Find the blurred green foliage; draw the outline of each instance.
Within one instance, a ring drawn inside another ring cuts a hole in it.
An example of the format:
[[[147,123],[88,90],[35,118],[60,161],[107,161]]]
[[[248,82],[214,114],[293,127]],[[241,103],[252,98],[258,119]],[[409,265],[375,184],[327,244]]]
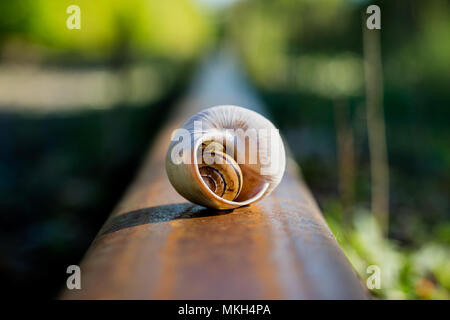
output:
[[[54,54],[70,54],[92,59],[108,58],[114,50],[126,50],[134,57],[145,58],[149,56],[164,57],[176,60],[192,58],[203,49],[211,37],[208,18],[190,1],[185,0],[150,1],[140,0],[116,0],[112,1],[104,0],[91,1],[87,0],[20,0],[0,3],[0,37],[2,45],[13,39],[37,45]],[[79,5],[81,12],[81,30],[69,30],[66,26],[66,21],[70,14],[66,13],[66,9],[73,4]]]
[[[364,282],[372,273],[367,270],[367,266],[374,265],[380,267],[381,282],[380,289],[371,289],[372,293],[379,298],[392,299],[450,299],[450,249],[447,244],[434,240],[429,241],[411,248],[402,247],[395,241],[384,238],[380,229],[370,212],[364,211],[354,212],[354,220],[351,225],[345,225],[338,217],[338,213],[327,211],[327,222],[335,235],[344,252]]]
[[[305,178],[317,197],[328,220],[350,260],[363,279],[367,279],[366,266],[373,264],[379,265],[387,278],[382,281],[382,290],[373,290],[374,294],[383,298],[411,298],[448,299],[450,295],[448,284],[450,256],[449,247],[450,225],[448,193],[450,189],[450,129],[448,125],[450,98],[450,2],[441,0],[421,1],[416,0],[406,1],[286,0],[277,1],[256,0],[238,2],[229,9],[227,17],[227,36],[239,51],[250,78],[260,92],[302,168]],[[366,15],[365,10],[369,4],[377,4],[381,9],[381,49],[386,129],[390,172],[390,238],[385,240],[366,208],[370,207],[370,163],[365,113],[365,89],[362,29]],[[337,161],[336,128],[333,109],[337,102],[348,106],[350,115],[349,124],[353,134],[356,162],[355,192],[356,201],[349,213],[343,208],[338,194],[339,177]]]
[[[223,27],[222,38],[237,49],[252,81],[269,107],[273,118],[284,134],[333,231],[347,256],[364,281],[367,277],[366,267],[375,263],[382,269],[382,289],[372,291],[379,298],[450,299],[450,232],[448,192],[450,188],[450,129],[447,122],[450,117],[450,2],[441,0],[375,1],[382,9],[381,49],[384,81],[384,103],[390,171],[391,210],[389,239],[384,238],[368,210],[370,196],[370,167],[365,119],[364,60],[362,49],[362,25],[368,1],[332,0],[249,0],[237,2],[229,8],[209,16],[189,0],[148,1],[144,0],[18,0],[0,2],[0,62],[5,63],[56,65],[65,76],[72,77],[73,70],[107,72],[120,79],[119,88],[113,87],[118,101],[105,110],[87,111],[76,105],[67,113],[49,108],[53,113],[38,116],[31,112],[18,114],[19,106],[0,105],[0,234],[0,272],[8,277],[1,282],[15,294],[34,294],[33,289],[46,296],[54,296],[65,279],[64,267],[77,262],[130,181],[147,144],[167,113],[167,109],[188,84],[192,68],[215,38],[216,26]],[[344,210],[339,200],[336,149],[336,136],[333,107],[337,100],[349,106],[357,166],[355,184],[356,202],[350,213]],[[133,70],[139,70],[140,91],[158,91],[146,105],[133,103]],[[81,30],[68,30],[66,7],[75,3],[81,7]],[[8,90],[30,93],[24,84],[10,81]],[[35,72],[31,72],[41,84],[43,73]]]
[[[191,72],[215,35],[208,16],[190,0],[147,1],[143,0],[18,0],[0,2],[0,192],[0,280],[11,297],[56,297],[65,282],[67,265],[78,263],[103,223],[132,180],[141,160],[154,136],[173,105],[189,83]],[[70,30],[66,28],[67,6],[77,4],[81,10],[81,30]]]

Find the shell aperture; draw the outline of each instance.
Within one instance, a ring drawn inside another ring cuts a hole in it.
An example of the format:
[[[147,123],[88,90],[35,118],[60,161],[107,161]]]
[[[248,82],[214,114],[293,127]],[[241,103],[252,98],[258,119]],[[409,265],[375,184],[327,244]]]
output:
[[[243,178],[242,172],[238,164],[231,156],[224,152],[224,149],[222,145],[216,142],[202,142],[203,159],[202,163],[198,166],[201,177],[210,190],[220,197],[231,201],[237,198],[242,188]]]

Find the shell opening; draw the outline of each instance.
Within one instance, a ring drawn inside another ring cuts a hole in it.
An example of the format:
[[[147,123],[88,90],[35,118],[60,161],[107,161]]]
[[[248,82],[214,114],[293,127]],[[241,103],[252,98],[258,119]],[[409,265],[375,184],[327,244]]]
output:
[[[235,159],[228,154],[222,143],[205,138],[197,144],[197,159],[196,168],[201,182],[212,195],[217,198],[226,203],[234,205],[245,205],[254,201],[263,196],[269,185],[259,174],[244,164],[238,164]]]

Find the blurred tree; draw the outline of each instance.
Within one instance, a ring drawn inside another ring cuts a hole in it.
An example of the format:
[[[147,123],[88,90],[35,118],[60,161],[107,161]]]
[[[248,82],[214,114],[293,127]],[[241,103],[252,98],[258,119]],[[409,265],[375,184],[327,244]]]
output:
[[[350,116],[350,108],[347,101],[334,101],[334,108],[338,159],[339,183],[339,188],[343,209],[345,213],[346,224],[350,224],[352,220],[351,213],[352,213],[355,199],[355,169],[356,171],[355,160],[353,130],[351,125]]]
[[[389,222],[389,174],[385,130],[385,125],[383,107],[383,83],[379,34],[380,30],[368,30],[366,27],[365,15],[363,15],[363,29],[366,89],[366,111],[369,142],[371,172],[372,212],[376,217],[382,230],[383,234],[387,235]]]

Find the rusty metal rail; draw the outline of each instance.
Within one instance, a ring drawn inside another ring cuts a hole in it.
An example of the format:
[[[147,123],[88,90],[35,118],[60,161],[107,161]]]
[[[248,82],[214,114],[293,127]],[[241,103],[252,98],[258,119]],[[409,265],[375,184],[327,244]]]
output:
[[[258,203],[231,211],[214,211],[187,202],[174,191],[165,174],[164,161],[172,130],[176,128],[190,115],[205,107],[221,104],[234,104],[261,109],[261,103],[251,94],[232,59],[225,53],[210,59],[201,69],[187,98],[181,103],[172,121],[160,134],[144,162],[135,182],[101,229],[81,263],[82,290],[63,291],[62,299],[363,299],[369,297],[367,292],[349,264],[328,227],[314,199],[300,177],[294,162],[290,159],[284,178],[273,194]]]

